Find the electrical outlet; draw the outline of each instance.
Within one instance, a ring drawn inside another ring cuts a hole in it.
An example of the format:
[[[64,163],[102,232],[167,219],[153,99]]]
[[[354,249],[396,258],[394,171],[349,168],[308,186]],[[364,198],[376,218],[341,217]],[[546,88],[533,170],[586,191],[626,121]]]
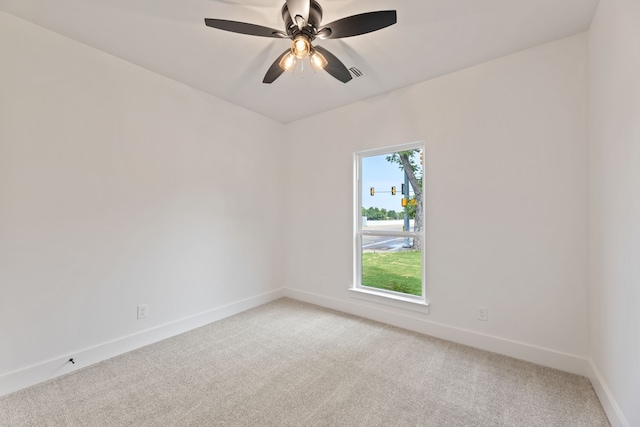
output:
[[[139,305],[137,308],[137,318],[139,319],[146,318],[148,315],[148,305],[146,304],[142,304],[144,305]]]
[[[478,306],[477,309],[477,318],[478,320],[487,321],[488,319],[488,308],[483,306]]]
[[[324,279],[321,275],[318,280],[318,286],[321,288],[325,287],[324,286]]]

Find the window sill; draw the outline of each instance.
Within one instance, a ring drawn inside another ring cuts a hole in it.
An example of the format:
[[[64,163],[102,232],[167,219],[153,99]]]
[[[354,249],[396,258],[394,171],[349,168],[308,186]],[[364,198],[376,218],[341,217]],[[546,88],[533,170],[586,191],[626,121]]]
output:
[[[429,314],[430,305],[429,302],[384,292],[359,288],[350,288],[351,297],[367,301],[386,305],[394,307],[413,311],[425,314]]]

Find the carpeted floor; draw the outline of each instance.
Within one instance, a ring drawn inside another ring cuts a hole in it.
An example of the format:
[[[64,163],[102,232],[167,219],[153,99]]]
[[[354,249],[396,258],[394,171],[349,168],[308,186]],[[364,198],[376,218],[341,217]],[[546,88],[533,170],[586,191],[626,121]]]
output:
[[[0,426],[49,425],[101,426],[437,426],[609,426],[608,420],[587,378],[578,376],[426,336],[288,299],[282,299],[189,332],[0,398]]]

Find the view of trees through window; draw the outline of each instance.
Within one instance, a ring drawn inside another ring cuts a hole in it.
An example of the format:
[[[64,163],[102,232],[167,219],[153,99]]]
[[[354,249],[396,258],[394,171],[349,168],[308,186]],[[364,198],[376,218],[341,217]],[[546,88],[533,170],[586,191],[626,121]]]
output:
[[[422,254],[423,234],[423,157],[421,145],[396,151],[382,152],[378,150],[372,154],[362,154],[358,156],[359,166],[359,219],[357,256],[360,269],[359,282],[355,287],[373,288],[387,292],[423,297],[423,258]]]

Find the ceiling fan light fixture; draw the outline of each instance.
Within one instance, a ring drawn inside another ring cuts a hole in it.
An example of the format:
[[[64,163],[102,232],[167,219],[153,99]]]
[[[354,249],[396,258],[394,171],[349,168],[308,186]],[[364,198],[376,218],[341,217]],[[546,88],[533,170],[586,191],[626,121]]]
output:
[[[310,53],[311,49],[311,45],[309,40],[307,36],[301,35],[295,36],[291,49],[292,54],[297,58],[301,59],[305,57]]]
[[[362,13],[345,17],[322,26],[323,10],[317,0],[285,0],[280,12],[284,23],[284,31],[251,23],[223,19],[205,18],[206,26],[230,32],[255,36],[290,40],[290,47],[279,55],[271,64],[263,79],[263,83],[271,84],[286,71],[294,71],[300,61],[300,71],[304,72],[305,60],[307,56],[314,71],[323,70],[342,83],[347,83],[353,78],[350,70],[334,55],[328,50],[318,45],[314,47],[311,43],[317,38],[324,39],[338,39],[357,36],[377,31],[397,23],[397,10],[384,10]]]
[[[279,63],[280,68],[281,68],[286,71],[288,71],[292,70],[295,66],[296,62],[296,58],[294,54],[291,52],[289,52],[283,56]]]
[[[311,64],[315,70],[321,70],[325,68],[327,66],[328,62],[324,56],[315,50],[312,50],[310,56],[310,60]]]

